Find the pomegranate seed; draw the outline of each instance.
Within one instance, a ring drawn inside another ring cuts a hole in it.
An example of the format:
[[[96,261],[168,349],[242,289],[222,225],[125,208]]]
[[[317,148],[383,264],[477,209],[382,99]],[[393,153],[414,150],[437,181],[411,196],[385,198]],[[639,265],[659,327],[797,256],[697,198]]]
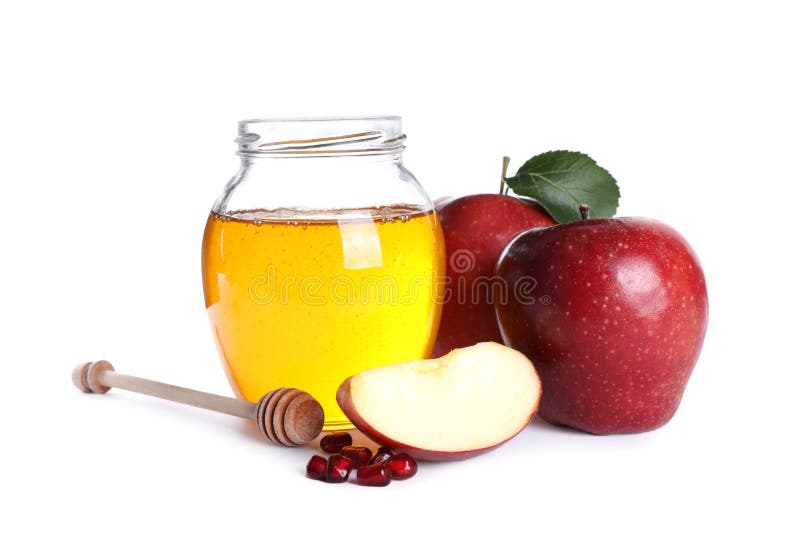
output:
[[[313,455],[307,465],[306,475],[308,478],[325,481],[326,477],[328,462],[324,457],[317,455]]]
[[[330,483],[339,483],[347,481],[351,471],[354,467],[354,462],[349,458],[339,454],[334,454],[329,457],[328,463],[327,476],[326,481]]]
[[[417,463],[411,456],[405,453],[401,453],[393,456],[385,463],[390,470],[392,479],[397,480],[403,480],[413,477],[417,472]]]
[[[393,454],[390,448],[384,446],[379,448],[374,456],[370,460],[368,464],[370,465],[377,464],[382,464],[386,462]]]
[[[320,442],[320,448],[327,453],[337,453],[344,447],[352,445],[352,438],[350,434],[346,432],[334,432],[323,437]]]
[[[372,455],[371,450],[365,447],[347,446],[341,449],[340,454],[349,458],[355,463],[355,467],[358,468],[368,465]]]
[[[385,465],[369,465],[358,468],[357,472],[356,481],[357,485],[370,486],[387,486],[391,480],[391,474],[389,468]]]

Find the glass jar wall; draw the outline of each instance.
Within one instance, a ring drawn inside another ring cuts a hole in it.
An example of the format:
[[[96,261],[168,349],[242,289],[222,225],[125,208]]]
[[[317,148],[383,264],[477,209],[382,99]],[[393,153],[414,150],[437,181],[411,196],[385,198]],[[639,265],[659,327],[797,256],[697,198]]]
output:
[[[401,162],[405,139],[398,116],[336,119],[250,120],[239,123],[240,169],[223,190],[209,216],[203,240],[202,265],[205,302],[220,355],[231,386],[238,396],[255,402],[268,391],[282,386],[304,389],[319,400],[326,412],[325,430],[353,427],[336,404],[335,393],[342,380],[364,369],[429,356],[438,327],[444,271],[444,245],[439,222],[425,191]]]

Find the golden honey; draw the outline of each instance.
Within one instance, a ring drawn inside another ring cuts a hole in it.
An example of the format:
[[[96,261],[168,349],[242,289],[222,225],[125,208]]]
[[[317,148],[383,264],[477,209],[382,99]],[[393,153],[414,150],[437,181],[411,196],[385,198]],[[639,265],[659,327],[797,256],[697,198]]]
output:
[[[353,427],[336,404],[335,395],[338,387],[345,378],[367,368],[426,357],[431,353],[439,321],[444,271],[443,237],[435,212],[408,205],[396,205],[381,208],[331,211],[251,210],[209,215],[203,240],[202,259],[205,302],[218,348],[231,385],[239,397],[254,401],[276,387],[295,387],[307,391],[321,402],[326,415],[325,430]]]

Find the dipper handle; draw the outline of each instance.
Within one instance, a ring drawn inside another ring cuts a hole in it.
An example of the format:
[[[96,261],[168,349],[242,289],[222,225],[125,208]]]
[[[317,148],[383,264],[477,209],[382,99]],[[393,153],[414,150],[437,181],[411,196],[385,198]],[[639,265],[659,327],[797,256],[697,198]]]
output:
[[[321,431],[324,423],[324,415],[321,405],[306,392],[292,388],[279,388],[268,393],[256,403],[195,390],[116,372],[111,364],[105,360],[80,364],[72,371],[72,381],[77,388],[86,393],[104,394],[112,388],[118,388],[256,421],[260,431],[273,443],[289,446],[301,445],[316,438]]]

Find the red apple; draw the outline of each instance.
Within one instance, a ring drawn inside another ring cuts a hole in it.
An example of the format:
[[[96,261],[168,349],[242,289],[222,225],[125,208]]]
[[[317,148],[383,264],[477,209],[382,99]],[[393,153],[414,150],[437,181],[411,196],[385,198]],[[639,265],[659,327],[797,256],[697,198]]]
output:
[[[677,409],[703,343],[708,317],[708,302],[705,278],[700,263],[689,244],[671,227],[653,220],[634,218],[583,220],[523,233],[510,243],[499,261],[497,275],[506,280],[513,298],[504,305],[496,305],[499,323],[506,344],[526,354],[534,363],[543,381],[542,417],[550,422],[598,434],[642,432],[658,428],[670,420]]]
[[[508,243],[520,232],[537,227],[553,225],[555,221],[534,201],[498,194],[480,194],[456,198],[445,198],[437,200],[436,207],[442,226],[448,258],[447,272],[448,278],[439,331],[433,352],[434,358],[443,355],[455,348],[464,347],[485,341],[501,341],[492,300],[500,292],[494,285],[492,279],[499,256]]]
[[[511,439],[526,427],[536,412],[541,394],[539,377],[530,361],[519,352],[496,343],[480,343],[468,348],[458,349],[441,358],[413,361],[366,370],[345,380],[337,391],[337,402],[350,421],[369,438],[396,451],[406,452],[421,460],[458,460],[484,453]]]

